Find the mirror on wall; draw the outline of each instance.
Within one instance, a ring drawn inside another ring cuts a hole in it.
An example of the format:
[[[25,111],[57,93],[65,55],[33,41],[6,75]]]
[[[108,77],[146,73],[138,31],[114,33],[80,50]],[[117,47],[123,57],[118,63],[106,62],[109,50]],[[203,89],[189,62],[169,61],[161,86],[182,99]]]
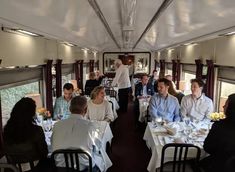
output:
[[[106,74],[115,73],[115,67],[114,63],[115,59],[119,59],[118,58],[122,60],[123,64],[128,66],[128,68],[133,68],[132,73],[134,74],[138,74],[145,73],[149,74],[151,65],[150,63],[151,59],[151,55],[149,52],[145,52],[127,53],[121,53],[107,52],[103,54],[103,73]]]

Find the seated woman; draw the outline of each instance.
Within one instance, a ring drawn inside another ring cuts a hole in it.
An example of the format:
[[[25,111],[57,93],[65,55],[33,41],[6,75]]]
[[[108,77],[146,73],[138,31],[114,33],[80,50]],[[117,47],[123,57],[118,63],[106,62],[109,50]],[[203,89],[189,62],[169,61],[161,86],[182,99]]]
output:
[[[89,80],[86,81],[85,88],[85,95],[91,96],[90,95],[92,91],[95,87],[100,85],[100,83],[96,78],[96,74],[93,72],[92,71],[89,75]]]
[[[213,124],[211,129],[207,137],[204,142],[204,150],[211,155],[207,157],[203,160],[201,162],[202,167],[208,172],[217,172],[226,171],[225,169],[229,168],[230,167],[225,167],[225,165],[230,158],[231,157],[235,156],[235,103],[235,94],[231,94],[228,98],[224,106],[224,112],[226,116],[226,118],[222,120],[218,121],[217,121]]]
[[[104,99],[105,97],[105,91],[103,86],[99,86],[94,88],[91,94],[91,98],[88,102],[87,117],[88,119],[92,120],[105,121],[110,122],[114,120],[113,111],[111,105],[108,101]]]
[[[178,99],[179,104],[181,104],[181,101],[184,96],[184,95],[181,91],[177,90],[176,89],[174,85],[174,83],[175,82],[171,81],[169,86],[168,93],[174,96]]]
[[[5,126],[3,135],[5,152],[8,159],[14,158],[18,162],[25,161],[23,160],[29,161],[34,161],[34,163],[38,163],[38,160],[45,160],[47,157],[48,151],[44,133],[42,127],[36,125],[34,120],[36,109],[36,105],[34,100],[30,98],[23,98],[17,102],[13,108],[11,113],[10,118]],[[23,167],[25,171],[30,170],[29,165]]]

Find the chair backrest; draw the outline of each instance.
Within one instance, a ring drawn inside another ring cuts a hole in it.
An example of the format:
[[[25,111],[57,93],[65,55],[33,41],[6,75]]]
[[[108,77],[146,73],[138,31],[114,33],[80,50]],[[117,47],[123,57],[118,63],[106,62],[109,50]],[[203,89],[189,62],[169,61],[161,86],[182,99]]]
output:
[[[14,172],[19,172],[19,171],[14,165],[5,163],[0,163],[0,166],[1,172],[5,172],[6,171],[11,172],[9,171]]]
[[[114,90],[109,88],[105,88],[105,92],[107,96],[108,94],[111,98],[112,97],[116,98],[117,96],[117,92]]]
[[[6,156],[8,163],[12,164],[16,166],[20,172],[24,171],[23,168],[25,168],[21,165],[25,164],[24,165],[27,163],[30,167],[31,170],[33,170],[35,166],[34,165],[34,161],[30,156],[30,154],[24,153],[7,153]]]
[[[162,151],[161,163],[160,172],[163,172],[164,170],[164,163],[166,151],[168,151],[171,149],[172,152],[173,150],[173,157],[172,161],[170,161],[172,168],[172,172],[185,172],[187,160],[191,159],[191,164],[193,161],[194,165],[194,168],[197,168],[200,157],[201,151],[199,147],[192,144],[185,144],[175,143],[171,143],[163,146]],[[193,151],[193,155],[195,156],[190,155],[189,157],[189,152]],[[195,169],[194,169],[194,171],[198,171]]]
[[[55,151],[54,151],[51,156],[52,160],[54,163],[55,164],[55,160],[57,155],[62,155],[64,156],[65,164],[66,171],[74,171],[79,172],[80,170],[79,154],[80,155],[85,155],[87,158],[89,162],[88,171],[91,172],[92,172],[92,159],[89,153],[88,153],[81,149],[60,149]],[[55,167],[55,169],[57,169],[56,166]]]

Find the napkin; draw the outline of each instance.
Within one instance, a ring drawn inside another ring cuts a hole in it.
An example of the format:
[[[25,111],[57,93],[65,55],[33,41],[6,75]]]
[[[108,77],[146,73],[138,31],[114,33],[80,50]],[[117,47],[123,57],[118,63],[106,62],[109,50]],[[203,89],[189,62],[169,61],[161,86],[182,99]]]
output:
[[[166,129],[168,134],[174,136],[172,135],[176,135],[177,131],[177,129],[176,128],[172,128],[167,126],[165,126],[165,130]]]

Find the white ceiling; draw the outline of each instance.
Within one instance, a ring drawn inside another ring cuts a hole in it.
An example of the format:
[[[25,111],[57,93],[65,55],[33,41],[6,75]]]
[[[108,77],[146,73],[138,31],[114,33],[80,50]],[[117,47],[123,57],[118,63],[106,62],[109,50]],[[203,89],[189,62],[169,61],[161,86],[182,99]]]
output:
[[[156,18],[151,26],[139,41],[138,40],[155,14],[159,9],[164,0],[0,0],[0,23],[4,26],[17,27],[38,33],[48,37],[76,44],[80,47],[85,47],[101,51],[113,51],[132,50],[133,46],[136,45],[134,51],[153,51],[184,43],[188,41],[192,41],[218,35],[217,31],[224,32],[234,29],[235,23],[235,0],[170,0],[170,5],[166,7],[160,15]],[[129,15],[129,21],[131,21],[130,30],[128,37],[128,47],[125,47],[124,30],[125,21],[123,19],[123,15]],[[106,27],[98,16],[91,3],[96,2],[107,24]],[[135,10],[130,14],[128,8]],[[111,29],[108,34],[107,27]],[[109,35],[113,34],[113,38]]]

